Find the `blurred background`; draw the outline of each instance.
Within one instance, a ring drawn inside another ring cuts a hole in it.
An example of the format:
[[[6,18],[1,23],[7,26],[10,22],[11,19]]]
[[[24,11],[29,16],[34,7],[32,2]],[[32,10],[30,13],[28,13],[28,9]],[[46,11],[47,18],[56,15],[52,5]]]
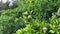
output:
[[[0,0],[0,34],[60,34],[60,0],[4,0],[2,1]],[[5,2],[4,3],[4,1],[5,1]]]

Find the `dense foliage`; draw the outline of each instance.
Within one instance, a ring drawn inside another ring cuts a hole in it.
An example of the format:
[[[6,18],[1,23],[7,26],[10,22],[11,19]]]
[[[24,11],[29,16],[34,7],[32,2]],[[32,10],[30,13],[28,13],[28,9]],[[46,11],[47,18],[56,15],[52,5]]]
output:
[[[18,6],[12,9],[0,10],[0,34],[60,34],[60,12],[59,14],[60,10],[60,7],[59,9],[60,5],[60,0],[19,0],[21,1],[16,3],[17,5]],[[1,9],[1,8],[0,7],[0,9]]]

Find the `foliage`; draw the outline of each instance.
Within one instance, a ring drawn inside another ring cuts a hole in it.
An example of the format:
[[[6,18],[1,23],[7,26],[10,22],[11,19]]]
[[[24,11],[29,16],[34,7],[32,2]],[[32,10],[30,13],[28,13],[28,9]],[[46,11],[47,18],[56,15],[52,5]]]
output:
[[[13,8],[15,9],[11,9],[1,10],[0,8],[0,34],[60,34],[60,15],[57,15],[59,14],[60,10],[59,6],[60,8],[60,0],[19,0],[21,1],[16,3],[18,7]],[[55,13],[59,13],[57,14]]]

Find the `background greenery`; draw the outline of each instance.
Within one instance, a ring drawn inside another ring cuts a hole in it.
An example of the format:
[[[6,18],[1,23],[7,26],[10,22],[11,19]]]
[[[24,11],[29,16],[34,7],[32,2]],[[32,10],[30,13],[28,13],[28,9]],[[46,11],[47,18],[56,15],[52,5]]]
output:
[[[0,34],[60,34],[60,19],[57,15],[56,17],[56,14],[53,13],[58,12],[59,12],[60,11],[60,9],[58,9],[60,6],[60,0],[20,0],[20,2],[15,3],[19,6],[13,9],[8,9],[4,11],[2,10],[0,10]],[[58,11],[58,10],[59,10],[59,11]]]

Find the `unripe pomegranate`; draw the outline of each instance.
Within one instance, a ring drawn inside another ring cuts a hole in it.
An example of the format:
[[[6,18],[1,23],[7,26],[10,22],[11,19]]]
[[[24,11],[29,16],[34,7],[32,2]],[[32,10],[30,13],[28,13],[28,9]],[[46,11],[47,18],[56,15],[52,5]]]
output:
[[[28,12],[27,11],[22,14],[27,16],[28,14]]]
[[[28,19],[31,19],[33,17],[30,15],[28,15]]]
[[[43,30],[44,34],[45,34],[48,29],[47,27],[43,27]]]

